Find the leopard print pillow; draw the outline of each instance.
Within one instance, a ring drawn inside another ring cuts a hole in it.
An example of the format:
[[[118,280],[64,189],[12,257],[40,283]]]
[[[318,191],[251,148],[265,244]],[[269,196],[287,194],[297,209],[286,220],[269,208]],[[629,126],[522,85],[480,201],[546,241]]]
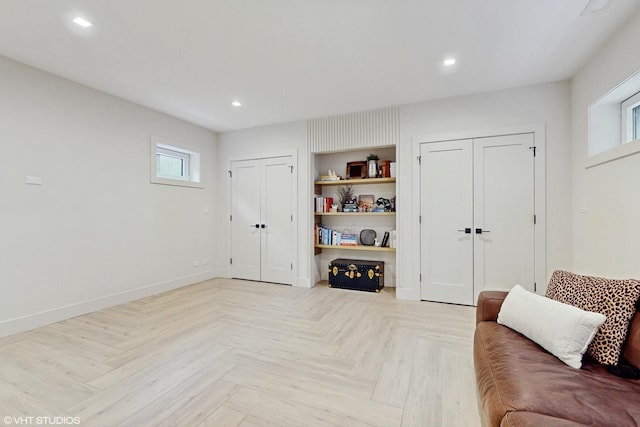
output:
[[[584,276],[564,271],[558,270],[552,274],[547,291],[546,296],[557,301],[572,305],[587,311],[597,312],[606,316],[606,321],[600,328],[587,350],[587,354],[600,363],[608,365],[617,365],[621,354],[623,345],[627,335],[630,321],[636,311],[636,303],[640,297],[640,281],[634,280],[615,280],[589,276]]]

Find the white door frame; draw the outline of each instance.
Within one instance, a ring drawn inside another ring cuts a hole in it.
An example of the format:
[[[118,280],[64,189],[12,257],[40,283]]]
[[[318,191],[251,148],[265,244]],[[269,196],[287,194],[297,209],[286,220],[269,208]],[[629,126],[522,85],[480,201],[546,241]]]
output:
[[[468,139],[529,133],[533,133],[536,150],[536,157],[534,173],[535,191],[535,202],[536,225],[534,238],[535,250],[535,275],[536,291],[544,289],[547,278],[546,263],[546,127],[544,123],[533,124],[503,128],[483,129],[421,136],[412,138],[412,160],[418,164],[420,153],[420,144],[452,140]],[[420,237],[420,173],[413,173],[412,184],[412,235]],[[416,269],[414,276],[419,282],[420,266],[420,239],[416,237],[411,244],[411,251],[413,255],[412,264]]]
[[[293,217],[292,227],[294,235],[292,241],[294,246],[292,255],[293,259],[293,265],[292,280],[290,285],[297,286],[298,270],[298,203],[298,157],[297,150],[291,151],[264,153],[231,156],[227,159],[228,173],[227,177],[228,181],[227,185],[228,190],[227,211],[226,219],[230,221],[232,206],[232,182],[231,177],[232,163],[237,161],[252,160],[259,160],[271,158],[291,156],[293,168],[293,182],[291,194]],[[232,250],[232,244],[231,227],[228,227],[227,240],[227,252],[231,258]]]

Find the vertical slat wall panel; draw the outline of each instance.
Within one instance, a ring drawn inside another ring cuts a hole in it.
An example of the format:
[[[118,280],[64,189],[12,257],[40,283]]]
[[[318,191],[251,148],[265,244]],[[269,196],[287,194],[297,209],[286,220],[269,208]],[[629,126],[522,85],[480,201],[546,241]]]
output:
[[[308,138],[308,144],[311,153],[330,152],[380,146],[398,145],[399,139],[399,108],[393,107],[356,113],[309,120],[307,124]]]

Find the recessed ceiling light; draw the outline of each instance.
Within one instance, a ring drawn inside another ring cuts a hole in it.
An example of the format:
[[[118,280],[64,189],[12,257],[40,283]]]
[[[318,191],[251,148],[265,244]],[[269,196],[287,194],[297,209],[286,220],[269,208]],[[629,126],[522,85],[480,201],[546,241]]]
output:
[[[73,21],[75,23],[85,28],[92,26],[92,23],[80,17],[76,17]]]
[[[239,107],[243,105],[238,101],[234,101],[230,103],[232,104],[231,105],[235,107]]]
[[[443,62],[444,66],[450,66],[455,65],[456,61],[456,59],[454,58],[445,58]]]

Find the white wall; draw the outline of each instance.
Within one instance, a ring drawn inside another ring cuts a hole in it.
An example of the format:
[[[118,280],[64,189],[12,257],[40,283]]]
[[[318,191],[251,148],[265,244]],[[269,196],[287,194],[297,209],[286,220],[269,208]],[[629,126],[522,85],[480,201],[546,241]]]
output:
[[[400,110],[401,141],[398,150],[398,237],[397,294],[400,298],[419,299],[419,265],[415,259],[417,239],[412,233],[412,223],[418,219],[412,217],[412,176],[416,162],[412,155],[412,138],[426,135],[493,129],[542,124],[546,126],[547,196],[547,278],[554,268],[571,268],[571,204],[570,187],[571,183],[570,160],[570,89],[568,81],[534,86],[402,106]],[[298,275],[301,282],[317,280],[315,263],[303,261],[313,259],[310,226],[313,222],[311,208],[313,170],[308,163],[306,140],[306,121],[220,134],[219,176],[224,182],[220,189],[223,198],[228,201],[228,159],[235,156],[297,150],[299,157],[299,219],[298,246],[300,266]],[[218,246],[223,251],[222,260],[228,260],[228,231],[225,244]],[[221,221],[228,221],[228,209],[222,212]],[[538,285],[538,291],[544,293],[547,287],[546,283]]]
[[[587,126],[587,112],[588,106],[617,85],[640,69],[640,57],[637,53],[637,42],[640,38],[640,13],[630,18],[628,22],[585,66],[572,80],[573,188],[573,267],[576,272],[615,278],[640,278],[640,229],[638,222],[640,207],[639,187],[640,181],[640,155],[636,154],[586,169],[588,147]]]
[[[555,268],[571,268],[571,253],[570,190],[571,186],[570,165],[570,95],[568,82],[558,82],[408,105],[401,107],[401,139],[399,148],[398,211],[399,234],[397,294],[400,298],[419,299],[419,260],[411,225],[417,221],[413,216],[413,200],[412,175],[417,169],[417,161],[412,154],[412,139],[423,136],[481,131],[540,124],[544,124],[546,128],[546,148],[547,186],[546,190],[547,248],[547,278]],[[546,283],[538,285],[538,293],[546,292]]]
[[[210,163],[216,156],[216,136],[212,132],[74,83],[0,56],[0,290],[0,336],[219,275],[214,269],[215,233],[213,215],[204,213],[204,207],[213,207],[216,197],[212,174],[205,175],[205,189],[199,189],[149,184],[149,135],[153,134],[199,146]],[[43,185],[25,185],[26,175],[42,177]],[[210,259],[209,265],[193,268],[193,261]]]
[[[297,211],[297,266],[295,266],[297,277],[296,286],[310,287],[315,273],[310,271],[310,252],[312,244],[311,231],[312,212],[311,207],[312,192],[309,169],[310,161],[307,146],[307,129],[305,120],[291,123],[250,129],[219,134],[218,172],[216,176],[220,198],[220,208],[216,212],[217,222],[225,229],[220,235],[221,239],[217,245],[219,264],[223,276],[230,277],[231,272],[229,267],[230,249],[229,243],[230,237],[229,217],[230,213],[230,181],[228,172],[230,159],[257,158],[296,153],[298,161],[297,168],[297,192],[298,196]]]

